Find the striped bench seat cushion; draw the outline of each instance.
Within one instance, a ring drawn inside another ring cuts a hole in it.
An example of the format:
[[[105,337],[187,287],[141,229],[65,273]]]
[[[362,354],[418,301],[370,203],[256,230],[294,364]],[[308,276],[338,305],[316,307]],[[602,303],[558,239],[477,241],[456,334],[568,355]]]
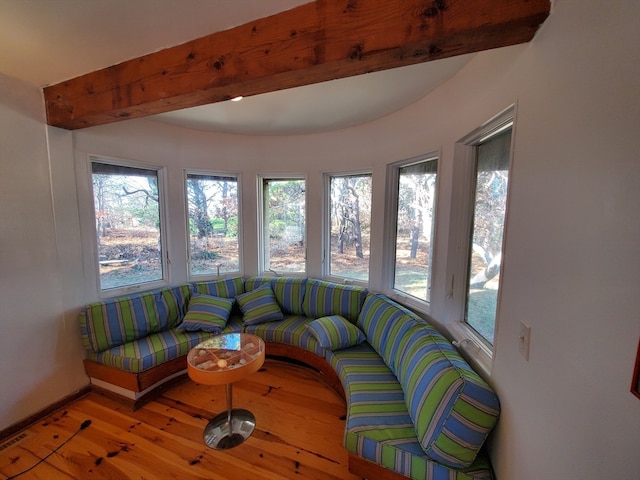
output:
[[[184,331],[178,328],[149,335],[141,339],[129,342],[97,353],[90,350],[87,357],[95,362],[133,373],[140,373],[166,362],[187,354],[189,350],[204,340],[211,337],[211,333],[200,331]],[[230,319],[222,333],[242,333],[243,326],[239,317]]]
[[[349,452],[413,479],[427,480],[491,480],[493,476],[488,457],[482,451],[477,457],[473,464],[463,469],[455,469],[439,464],[427,456],[418,440],[413,423],[404,399],[404,392],[396,377],[372,347],[366,343],[344,350],[327,352],[327,359],[338,374],[345,389],[348,406],[344,441],[345,447]]]
[[[280,343],[301,348],[311,352],[321,357],[324,357],[324,350],[310,332],[307,327],[313,319],[302,315],[285,316],[283,320],[245,326],[245,332],[255,335],[261,338],[266,342]]]

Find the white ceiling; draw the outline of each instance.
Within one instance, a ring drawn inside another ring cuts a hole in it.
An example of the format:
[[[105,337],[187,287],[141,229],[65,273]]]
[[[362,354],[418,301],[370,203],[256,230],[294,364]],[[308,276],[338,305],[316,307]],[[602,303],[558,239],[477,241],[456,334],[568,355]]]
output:
[[[50,85],[133,58],[172,46],[304,4],[305,0],[0,0],[0,72],[40,86]],[[192,128],[233,133],[266,135],[311,133],[361,124],[394,112],[414,102],[452,76],[469,61],[471,55],[458,57],[250,97],[238,102],[225,102],[158,115],[149,118]]]

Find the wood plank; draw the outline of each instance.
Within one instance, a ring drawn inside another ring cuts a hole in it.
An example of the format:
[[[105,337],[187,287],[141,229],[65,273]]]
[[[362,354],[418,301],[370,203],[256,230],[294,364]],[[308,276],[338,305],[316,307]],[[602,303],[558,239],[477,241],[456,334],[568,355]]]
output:
[[[221,451],[210,449],[203,443],[202,432],[210,418],[225,408],[225,390],[223,386],[199,385],[187,378],[135,411],[110,398],[92,392],[73,402],[20,433],[27,434],[0,450],[0,479],[25,470],[70,438],[58,451],[23,477],[38,479],[62,478],[67,479],[173,478],[178,479],[271,479],[356,480],[360,478],[348,472],[348,455],[342,446],[346,406],[341,398],[312,369],[288,363],[266,359],[264,368],[234,385],[234,403],[236,407],[249,409],[257,418],[256,431],[245,443],[231,450]],[[78,431],[84,420],[92,420],[86,429]]]
[[[350,453],[348,455],[349,467],[350,471],[364,478],[368,478],[372,479],[379,478],[383,478],[386,480],[405,480],[409,477],[400,474],[386,469],[381,469],[381,467],[365,459]]]
[[[259,19],[223,32],[219,32],[44,88],[48,124],[68,129],[76,129],[228,100],[239,95],[247,96],[398,67],[530,41],[550,11],[550,0],[318,0],[266,18]]]

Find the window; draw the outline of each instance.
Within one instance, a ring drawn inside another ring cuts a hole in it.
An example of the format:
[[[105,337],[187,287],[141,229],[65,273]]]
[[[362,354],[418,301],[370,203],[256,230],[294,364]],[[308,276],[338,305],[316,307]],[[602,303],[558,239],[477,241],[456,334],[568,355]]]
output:
[[[395,255],[394,276],[394,289],[415,297],[426,302],[430,301],[431,284],[434,222],[437,170],[438,158],[427,158],[416,162],[395,167],[397,179]]]
[[[236,176],[222,175],[212,175],[193,173],[186,173],[186,188],[188,215],[189,261],[189,272],[191,276],[208,275],[219,275],[240,271],[240,261],[238,207],[238,182]]]
[[[475,176],[471,223],[471,239],[468,251],[467,287],[465,309],[465,321],[493,346],[497,310],[505,216],[507,200],[511,138],[511,124],[479,141],[475,147]]]
[[[329,271],[329,275],[351,279],[368,283],[371,212],[371,194],[372,180],[370,174],[361,175],[333,176],[329,177]]]
[[[304,273],[306,269],[306,251],[305,247],[306,217],[306,207],[305,180],[296,178],[286,178],[282,179],[262,179],[262,230],[261,249],[263,270],[275,273]]]
[[[100,288],[102,291],[161,281],[165,278],[163,243],[161,232],[161,193],[158,170],[92,161],[91,165]]]

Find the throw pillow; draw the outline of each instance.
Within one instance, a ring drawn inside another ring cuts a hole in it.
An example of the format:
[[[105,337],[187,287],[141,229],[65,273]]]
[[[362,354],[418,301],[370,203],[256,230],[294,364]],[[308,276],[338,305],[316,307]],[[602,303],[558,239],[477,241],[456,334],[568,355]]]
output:
[[[252,291],[236,296],[236,299],[243,314],[243,322],[248,325],[253,325],[271,321],[282,320],[284,316],[278,304],[270,284],[267,284]]]
[[[235,301],[233,298],[227,298],[217,297],[203,294],[193,293],[189,301],[188,309],[180,328],[187,331],[204,331],[214,333],[221,333],[227,323],[232,308]]]
[[[366,339],[364,334],[359,328],[342,316],[336,315],[331,315],[314,320],[306,327],[324,349],[337,350],[360,344]]]

